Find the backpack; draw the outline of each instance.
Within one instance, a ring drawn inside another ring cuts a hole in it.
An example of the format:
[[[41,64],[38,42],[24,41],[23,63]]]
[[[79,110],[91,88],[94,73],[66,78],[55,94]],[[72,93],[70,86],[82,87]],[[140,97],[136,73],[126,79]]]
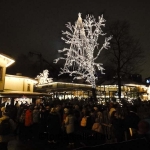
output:
[[[87,123],[87,117],[82,117],[82,119],[80,125],[83,127],[85,127]]]
[[[4,119],[6,120],[2,120],[2,122],[0,124],[0,135],[7,135],[11,133],[11,126],[9,120],[10,119]]]
[[[99,133],[102,131],[102,128],[100,124],[98,123],[94,123],[92,127],[92,130],[96,132],[100,132]]]

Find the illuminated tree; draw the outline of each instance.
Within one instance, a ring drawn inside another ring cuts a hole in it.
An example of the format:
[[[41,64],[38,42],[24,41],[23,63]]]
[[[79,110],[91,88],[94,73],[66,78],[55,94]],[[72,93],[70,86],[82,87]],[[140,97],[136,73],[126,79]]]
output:
[[[75,25],[71,25],[70,21],[66,26],[69,30],[70,31],[62,31],[62,34],[66,35],[66,38],[62,37],[62,40],[64,40],[66,44],[70,44],[70,48],[65,48],[62,50],[58,50],[59,53],[65,53],[66,57],[60,57],[56,59],[54,63],[57,63],[59,60],[64,59],[65,61],[64,68],[61,68],[60,74],[59,75],[67,73],[71,76],[75,75],[74,79],[84,79],[93,86],[91,87],[95,89],[96,85],[95,80],[97,79],[96,72],[96,68],[101,71],[102,74],[104,69],[102,66],[102,63],[97,63],[95,62],[103,49],[108,49],[109,45],[109,41],[111,37],[112,36],[105,38],[104,44],[99,48],[98,39],[99,35],[104,36],[105,34],[102,30],[101,28],[105,26],[104,22],[103,15],[98,17],[98,23],[92,15],[88,15],[87,14],[86,19],[82,20],[81,15],[79,12],[77,21]],[[95,49],[99,50],[98,51],[95,57],[94,55]]]

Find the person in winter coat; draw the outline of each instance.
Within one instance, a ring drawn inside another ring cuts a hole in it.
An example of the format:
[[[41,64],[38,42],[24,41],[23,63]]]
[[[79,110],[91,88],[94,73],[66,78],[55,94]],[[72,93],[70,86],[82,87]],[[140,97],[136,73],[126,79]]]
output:
[[[32,125],[33,124],[32,115],[32,111],[30,106],[26,111],[25,116],[25,126],[28,127]]]
[[[7,107],[1,107],[1,118],[5,112],[6,108]]]
[[[19,133],[18,134],[19,140],[24,140],[25,134],[26,136],[25,131],[26,133],[25,128],[25,118],[26,110],[24,107],[23,110],[20,116],[18,122],[18,127],[19,125],[18,129],[19,127]]]
[[[93,125],[93,124],[95,121],[95,119],[92,112],[86,111],[84,116],[82,118],[80,123],[81,131],[86,130],[92,131],[91,130],[91,129]]]
[[[4,135],[0,135],[0,150],[9,150],[7,149],[8,143],[11,139],[13,133],[16,128],[16,126],[15,122],[11,119],[9,117],[8,112],[3,111],[3,114],[1,118],[0,119],[0,126],[4,120],[9,120],[10,125],[10,129],[9,133]]]
[[[33,122],[32,113],[32,108],[30,107],[26,110],[25,115],[25,127],[26,131],[25,134],[26,132],[25,138],[26,136],[26,139],[30,140],[32,137],[32,126]]]
[[[47,124],[48,138],[48,142],[51,143],[56,143],[59,137],[61,130],[61,125],[60,118],[58,114],[59,113],[57,113],[55,108],[51,108],[50,112],[47,119]]]
[[[45,119],[45,107],[42,105],[39,106],[40,118],[40,129],[39,127],[40,133],[46,132],[44,131],[48,129],[46,127],[47,119],[46,117]]]
[[[32,116],[33,118],[33,124],[39,123],[40,115],[40,113],[37,107],[38,106],[35,106],[33,112]]]
[[[65,120],[66,132],[68,137],[69,143],[68,147],[73,146],[74,146],[74,126],[75,118],[73,114],[73,110],[70,109],[67,116],[66,116]]]
[[[69,111],[69,109],[68,108],[64,108],[63,112],[62,121],[62,129],[65,134],[66,130],[65,132],[66,128],[65,126],[67,126],[65,124],[65,120],[68,115]]]
[[[138,123],[140,122],[140,118],[138,114],[135,112],[137,111],[135,106],[131,106],[129,109],[129,113],[125,116],[124,121],[125,128],[128,140],[129,139],[131,139],[133,134],[135,134],[137,132],[138,128]]]
[[[116,142],[121,142],[125,140],[125,131],[124,124],[124,120],[119,114],[117,111],[113,111],[111,117],[111,123],[113,128],[113,132],[116,139]]]
[[[43,114],[43,118],[42,123],[43,127],[42,127],[44,132],[48,131],[47,130],[47,119],[49,115],[50,111],[50,106],[46,106],[44,111]]]
[[[80,128],[80,110],[78,105],[75,105],[74,110],[75,124],[74,122],[75,126],[75,129],[77,132]]]
[[[36,105],[34,108],[32,118],[33,116],[33,129],[32,127],[33,131],[33,136],[35,137],[36,136],[37,138],[39,125],[40,117],[40,113]]]
[[[149,132],[150,130],[150,126],[148,122],[144,120],[141,120],[138,124],[138,128],[137,133],[134,134],[132,138],[135,139],[145,138],[149,143],[150,141],[150,136]]]

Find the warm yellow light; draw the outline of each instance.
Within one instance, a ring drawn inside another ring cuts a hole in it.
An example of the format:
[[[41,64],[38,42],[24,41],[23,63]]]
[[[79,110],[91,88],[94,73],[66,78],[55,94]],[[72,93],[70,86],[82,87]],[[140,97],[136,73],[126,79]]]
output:
[[[16,61],[14,60],[13,59],[3,55],[4,54],[0,54],[0,58],[1,57],[5,60],[7,61],[6,67],[7,67],[14,63]]]
[[[6,74],[6,78],[10,79],[11,80],[26,80],[24,81],[28,82],[26,81],[36,83],[38,82],[34,79],[23,76],[10,75]]]
[[[58,84],[70,84],[80,86],[91,87],[91,85],[87,85],[83,84],[72,83],[60,82],[50,82],[52,83],[48,83],[43,85],[35,85],[38,87],[46,85],[51,85],[60,83]]]

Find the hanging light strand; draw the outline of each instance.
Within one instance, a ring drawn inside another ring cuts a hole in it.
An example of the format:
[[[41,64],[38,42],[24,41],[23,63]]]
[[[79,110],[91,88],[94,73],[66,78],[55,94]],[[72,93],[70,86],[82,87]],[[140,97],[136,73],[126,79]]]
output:
[[[104,21],[105,23],[105,18],[104,20],[103,15],[98,17],[98,22],[96,22],[96,20],[93,15],[88,15],[87,14],[86,19],[82,20],[81,15],[81,13],[78,14],[78,19],[75,24],[76,25],[71,25],[71,23],[66,24],[66,27],[70,30],[68,31],[62,31],[62,35],[66,35],[66,38],[62,37],[62,40],[64,40],[66,44],[70,44],[70,48],[65,48],[62,50],[58,50],[59,53],[63,53],[66,52],[66,54],[63,54],[67,57],[60,57],[56,59],[54,63],[56,63],[60,60],[62,59],[66,60],[65,64],[63,69],[62,67],[59,75],[67,73],[71,76],[75,75],[74,79],[84,79],[89,83],[91,84],[94,89],[96,87],[95,80],[97,79],[96,72],[96,68],[101,71],[102,74],[104,74],[103,70],[102,63],[95,63],[94,61],[98,58],[100,54],[103,49],[108,49],[109,47],[112,36],[108,37],[106,37],[104,42],[101,48],[100,47],[97,53],[95,58],[94,55],[94,51],[99,45],[97,41],[99,36],[105,36],[106,34],[107,33],[103,33],[102,29],[100,28],[105,26]]]

